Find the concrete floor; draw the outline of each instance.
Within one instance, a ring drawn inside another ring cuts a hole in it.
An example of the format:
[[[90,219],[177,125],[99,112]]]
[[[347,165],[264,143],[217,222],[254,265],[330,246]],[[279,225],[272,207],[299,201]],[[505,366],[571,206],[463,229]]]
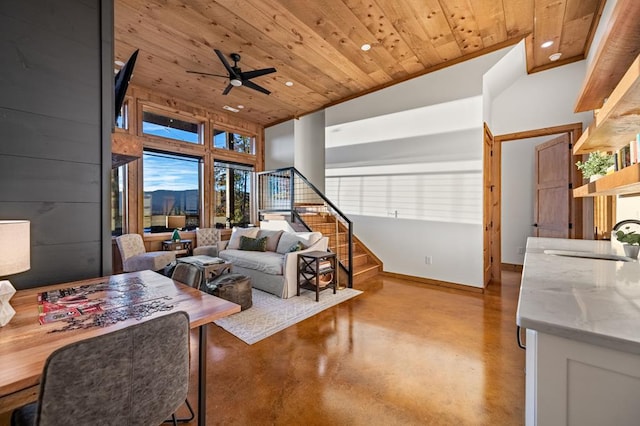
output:
[[[519,273],[504,271],[502,285],[490,285],[485,294],[433,287],[393,278],[379,277],[358,286],[365,293],[250,346],[215,325],[209,326],[208,345],[208,425],[521,425],[524,420],[524,374],[525,352],[517,347],[515,317],[520,278]],[[190,399],[196,406],[196,371],[194,367]],[[193,333],[192,350],[196,360],[197,340]]]

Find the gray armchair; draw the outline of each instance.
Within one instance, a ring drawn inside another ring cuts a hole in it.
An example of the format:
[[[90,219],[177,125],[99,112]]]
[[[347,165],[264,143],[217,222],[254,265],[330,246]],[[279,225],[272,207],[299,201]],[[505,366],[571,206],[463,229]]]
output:
[[[164,251],[146,252],[142,236],[138,234],[124,234],[115,238],[116,242],[121,255],[124,272],[130,272],[146,270],[158,271],[163,269],[169,264],[175,261],[175,253],[171,251]]]
[[[193,255],[204,255],[214,257],[218,257],[218,248],[217,244],[220,240],[220,233],[218,229],[212,228],[198,228],[196,231],[196,246],[193,250]]]

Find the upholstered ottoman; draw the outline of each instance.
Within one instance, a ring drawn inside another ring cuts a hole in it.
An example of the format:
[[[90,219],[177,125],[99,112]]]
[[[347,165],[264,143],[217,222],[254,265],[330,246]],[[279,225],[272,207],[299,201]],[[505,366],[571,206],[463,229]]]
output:
[[[232,302],[240,305],[242,310],[249,309],[252,305],[252,289],[250,277],[241,274],[233,273],[227,273],[219,276],[210,282],[205,284],[204,291],[215,296]]]

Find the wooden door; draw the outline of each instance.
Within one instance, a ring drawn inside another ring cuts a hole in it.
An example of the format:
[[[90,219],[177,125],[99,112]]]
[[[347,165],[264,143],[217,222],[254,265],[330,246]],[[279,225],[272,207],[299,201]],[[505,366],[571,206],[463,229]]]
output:
[[[501,259],[493,257],[493,244],[495,240],[493,237],[494,213],[495,193],[494,195],[495,186],[493,182],[495,177],[493,163],[492,159],[494,146],[494,139],[492,133],[485,122],[484,127],[483,174],[484,196],[483,227],[484,225],[483,239],[483,265],[484,269],[483,280],[484,287],[486,288],[492,278],[499,280],[500,274],[496,275],[492,273],[494,260],[499,263]]]
[[[570,238],[571,232],[571,204],[572,200],[571,185],[571,167],[570,163],[571,155],[570,137],[567,133],[537,146],[535,152],[536,189],[534,208],[534,237]]]

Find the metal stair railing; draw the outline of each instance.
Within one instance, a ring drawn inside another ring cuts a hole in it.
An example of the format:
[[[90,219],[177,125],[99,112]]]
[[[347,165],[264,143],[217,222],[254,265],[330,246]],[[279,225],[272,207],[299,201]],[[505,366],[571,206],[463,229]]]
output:
[[[353,226],[351,220],[338,209],[335,205],[304,176],[293,167],[257,173],[258,179],[257,203],[259,216],[263,219],[278,217],[287,220],[292,228],[298,231],[320,231],[325,235],[329,235],[329,249],[335,253],[341,270],[345,272],[348,279],[347,287],[352,288],[353,278]],[[335,274],[338,280],[340,274]]]

